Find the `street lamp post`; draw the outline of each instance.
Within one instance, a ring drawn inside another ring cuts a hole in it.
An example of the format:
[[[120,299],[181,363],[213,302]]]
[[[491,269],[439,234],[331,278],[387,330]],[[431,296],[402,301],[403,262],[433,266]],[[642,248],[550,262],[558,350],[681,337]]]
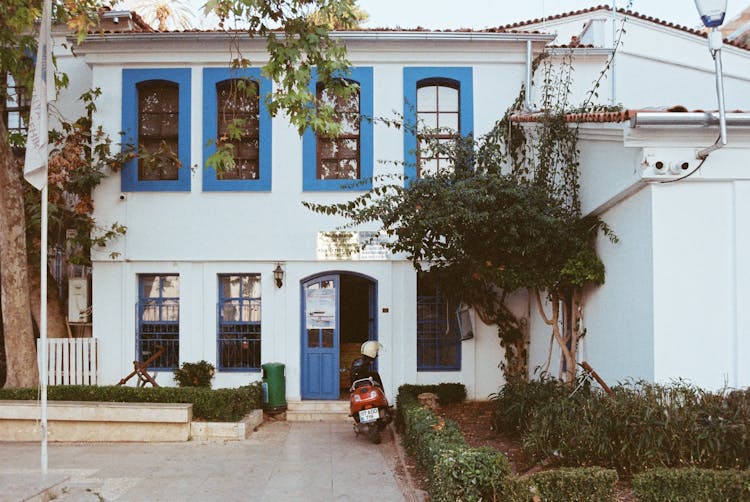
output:
[[[697,158],[704,159],[713,151],[727,144],[727,139],[722,66],[721,57],[721,50],[723,43],[723,38],[721,33],[717,28],[723,23],[726,12],[727,0],[695,0],[695,4],[703,23],[706,27],[711,29],[708,36],[708,44],[710,52],[715,64],[716,89],[719,109],[719,115],[720,137],[714,145],[702,150],[697,153]]]

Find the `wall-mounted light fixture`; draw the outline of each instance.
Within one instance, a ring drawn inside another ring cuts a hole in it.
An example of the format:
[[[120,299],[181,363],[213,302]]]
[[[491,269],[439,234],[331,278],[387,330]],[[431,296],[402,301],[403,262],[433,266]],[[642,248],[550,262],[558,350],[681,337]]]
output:
[[[277,263],[275,268],[273,271],[273,275],[275,283],[277,288],[281,288],[283,284],[284,272],[283,268],[282,268],[280,263]]]
[[[696,157],[703,160],[713,151],[727,144],[727,139],[722,67],[721,56],[721,50],[723,43],[723,38],[721,33],[717,28],[723,23],[726,12],[727,0],[695,0],[695,4],[704,25],[711,30],[708,35],[708,44],[710,53],[715,63],[716,87],[719,109],[720,137],[715,144],[698,152]]]

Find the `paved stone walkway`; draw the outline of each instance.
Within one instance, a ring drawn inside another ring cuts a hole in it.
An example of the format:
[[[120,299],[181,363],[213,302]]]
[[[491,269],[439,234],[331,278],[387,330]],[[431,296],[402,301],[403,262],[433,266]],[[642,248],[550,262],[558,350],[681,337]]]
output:
[[[49,471],[45,478],[40,473],[40,444],[0,442],[0,501],[47,500],[54,496],[56,501],[210,501],[218,500],[287,501],[405,501],[403,486],[397,474],[398,457],[392,434],[384,434],[382,445],[374,445],[353,433],[351,424],[339,422],[278,422],[265,423],[246,441],[192,441],[184,443],[49,443]]]

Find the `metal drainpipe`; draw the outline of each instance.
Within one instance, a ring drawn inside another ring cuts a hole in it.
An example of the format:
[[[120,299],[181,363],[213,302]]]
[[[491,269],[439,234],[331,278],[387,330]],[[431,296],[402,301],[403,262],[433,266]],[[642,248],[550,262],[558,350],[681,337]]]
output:
[[[525,95],[525,101],[524,106],[527,112],[532,110],[531,95],[532,76],[533,54],[533,49],[531,40],[527,40],[526,55],[526,72]]]
[[[610,103],[613,107],[617,104],[616,97],[616,52],[617,26],[616,28],[617,20],[616,0],[613,0],[612,7],[612,45],[613,49],[610,72],[611,82],[611,94]]]

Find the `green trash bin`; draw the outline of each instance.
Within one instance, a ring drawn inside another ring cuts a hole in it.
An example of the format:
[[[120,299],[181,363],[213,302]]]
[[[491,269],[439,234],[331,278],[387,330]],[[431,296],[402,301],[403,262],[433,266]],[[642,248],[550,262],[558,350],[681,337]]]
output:
[[[281,363],[266,363],[261,366],[263,373],[262,380],[264,412],[271,414],[276,414],[286,411],[287,405],[285,397],[285,365]]]

